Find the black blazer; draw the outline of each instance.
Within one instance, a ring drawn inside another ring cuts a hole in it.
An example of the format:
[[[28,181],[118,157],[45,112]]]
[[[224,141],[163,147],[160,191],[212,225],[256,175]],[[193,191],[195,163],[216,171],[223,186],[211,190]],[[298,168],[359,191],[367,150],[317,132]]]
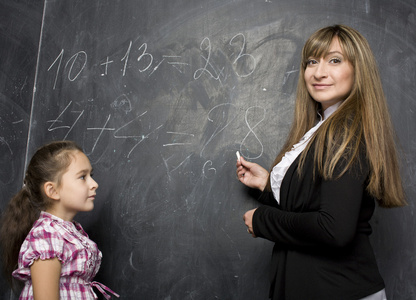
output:
[[[314,171],[312,150],[306,158],[302,177],[298,175],[299,156],[288,170],[282,182],[280,193],[280,205],[275,201],[272,192],[264,191],[258,200],[266,204],[258,208],[253,215],[253,228],[255,235],[275,242],[272,256],[270,297],[275,300],[304,300],[326,300],[359,299],[377,292],[384,288],[384,282],[379,273],[373,251],[368,238],[372,231],[369,221],[374,212],[375,201],[367,192],[365,188],[369,173],[369,168],[364,155],[346,173],[336,180],[325,180]],[[342,162],[337,165],[335,174],[339,174],[343,166]]]

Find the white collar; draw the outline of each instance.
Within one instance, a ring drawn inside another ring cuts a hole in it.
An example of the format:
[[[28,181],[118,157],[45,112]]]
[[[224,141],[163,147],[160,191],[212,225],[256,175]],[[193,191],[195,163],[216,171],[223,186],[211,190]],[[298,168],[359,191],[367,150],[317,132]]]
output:
[[[344,101],[340,101],[332,105],[325,110],[324,110],[323,114],[324,116],[323,120],[325,120],[331,116],[338,108],[343,102]]]

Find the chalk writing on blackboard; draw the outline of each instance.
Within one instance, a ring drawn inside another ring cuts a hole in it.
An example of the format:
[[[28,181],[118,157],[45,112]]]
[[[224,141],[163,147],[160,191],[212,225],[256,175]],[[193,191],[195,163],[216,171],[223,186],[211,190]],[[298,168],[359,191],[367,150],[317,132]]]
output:
[[[6,138],[0,137],[0,144],[6,145],[7,149],[8,149],[11,155],[13,155],[13,152],[9,144],[5,139]]]
[[[84,51],[79,51],[73,55],[69,58],[65,65],[65,67],[69,67],[68,75],[67,76],[70,81],[75,81],[82,72],[84,69],[87,63],[87,53]],[[64,49],[62,49],[60,53],[50,66],[49,65],[48,71],[50,71],[54,65],[58,62],[53,88],[54,89],[56,88],[56,84],[62,61],[64,54]]]
[[[84,130],[91,133],[89,141],[90,145],[84,149],[88,156],[101,155],[96,151],[104,151],[99,145],[102,138],[118,141],[130,141],[121,148],[126,158],[130,160],[138,146],[153,138],[153,141],[159,141],[158,136],[162,135],[170,140],[160,139],[160,149],[176,149],[180,147],[192,147],[192,151],[169,165],[172,157],[162,158],[167,170],[168,176],[182,166],[194,156],[195,146],[199,144],[199,157],[203,158],[206,150],[214,140],[235,122],[240,120],[241,108],[230,102],[212,104],[212,108],[207,107],[206,122],[210,124],[203,140],[193,132],[186,132],[173,130],[162,119],[158,125],[150,121],[151,108],[147,108],[140,111],[134,108],[128,94],[123,92],[110,101],[110,108],[114,111],[99,118],[89,119],[90,109],[101,109],[94,105],[84,108],[82,104],[71,100],[58,112],[56,117],[48,120],[49,125],[47,130],[57,132],[62,131],[63,139],[67,139],[74,130],[79,133]],[[116,54],[105,56],[98,64],[88,61],[87,51],[81,50],[69,56],[63,48],[46,70],[53,74],[53,90],[58,89],[57,83],[60,76],[65,80],[72,82],[94,76],[106,77],[117,70],[122,77],[130,76],[127,70],[132,68],[140,74],[146,73],[147,78],[157,72],[163,64],[173,67],[179,74],[184,74],[186,68],[191,68],[191,64],[187,62],[188,56],[196,52],[189,52],[185,55],[165,54],[158,54],[160,58],[156,59],[146,42],[140,43],[138,47],[130,40],[118,58]],[[240,152],[247,158],[257,159],[263,155],[263,145],[256,132],[256,127],[260,125],[265,118],[266,110],[259,106],[253,106],[245,109],[244,119],[247,129],[247,133],[240,141]],[[208,36],[200,41],[198,49],[202,66],[196,67],[189,80],[215,80],[222,86],[226,77],[223,62],[214,60],[213,44]],[[256,60],[254,56],[247,52],[247,42],[244,34],[238,33],[231,38],[228,43],[229,63],[237,77],[246,78],[252,75],[256,68]],[[202,164],[201,179],[206,179],[216,175],[217,170],[214,161],[207,159]],[[127,117],[119,119],[115,115],[120,113]],[[89,68],[88,76],[80,75]],[[98,68],[96,72],[91,72],[91,68]],[[254,141],[258,145],[251,145]]]
[[[257,156],[250,157],[248,151],[246,155],[245,153],[246,158],[251,159],[256,159],[260,157],[263,153],[264,147],[254,130],[258,125],[264,121],[266,114],[266,112],[264,108],[260,106],[252,106],[247,109],[245,115],[245,120],[246,124],[249,129],[249,131],[241,143],[240,150],[244,154],[244,150],[243,145],[245,145],[245,142],[250,135],[253,135],[258,142],[261,148],[260,154],[259,152]],[[248,116],[251,110],[258,110],[262,111],[262,115],[260,120],[256,123],[254,125],[250,125],[249,123]]]
[[[189,63],[182,61],[183,57],[179,55],[162,55],[162,59],[156,63],[154,56],[148,49],[148,43],[142,43],[138,48],[139,54],[135,60],[137,64],[136,70],[142,73],[149,71],[149,77],[160,68],[161,64],[165,62],[181,73],[183,73],[182,67],[191,65]],[[255,71],[256,65],[255,57],[249,53],[245,53],[246,49],[246,39],[243,33],[238,33],[231,38],[229,45],[237,48],[236,52],[231,55],[235,56],[232,63],[236,69],[236,75],[240,77],[248,77]],[[221,76],[223,76],[224,67],[219,67],[214,65],[211,58],[212,52],[212,44],[210,38],[206,37],[202,39],[199,47],[202,53],[201,57],[204,62],[203,66],[195,70],[192,77],[196,80],[200,78],[203,74],[207,74],[211,78],[221,82]],[[72,82],[78,79],[87,66],[88,60],[88,55],[86,51],[80,50],[68,58],[65,62],[64,68],[67,69],[66,78]],[[49,66],[47,72],[55,70],[53,89],[57,89],[57,81],[62,71],[61,69],[65,54],[65,49],[61,49],[61,51]],[[132,51],[133,43],[131,40],[125,53],[119,60],[122,64],[121,72],[123,77],[126,76],[126,71],[129,66],[130,56]],[[106,56],[103,62],[98,64],[102,69],[99,76],[107,76],[110,72],[109,67],[116,62],[115,59]]]
[[[237,38],[242,38],[243,41],[241,47],[240,51],[234,61],[233,64],[238,64],[239,61],[245,59],[251,60],[251,64],[247,63],[251,68],[246,74],[240,74],[237,71],[237,75],[243,77],[247,77],[251,75],[254,71],[256,66],[256,62],[254,56],[250,54],[244,53],[244,51],[246,47],[246,40],[244,35],[240,33],[239,33],[232,38],[229,43],[231,45],[235,42],[233,41],[239,39]]]

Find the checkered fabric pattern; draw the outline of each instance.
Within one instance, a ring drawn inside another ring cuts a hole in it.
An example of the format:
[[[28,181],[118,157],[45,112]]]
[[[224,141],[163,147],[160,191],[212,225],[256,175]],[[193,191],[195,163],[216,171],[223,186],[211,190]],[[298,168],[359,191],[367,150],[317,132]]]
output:
[[[98,299],[92,288],[96,287],[107,299],[111,298],[103,291],[105,290],[114,293],[102,284],[92,281],[99,269],[101,263],[102,255],[95,242],[90,239],[79,223],[66,221],[46,212],[41,212],[39,219],[36,221],[21,247],[19,255],[18,269],[13,272],[14,277],[25,282],[25,285],[19,299],[24,300],[29,300],[33,299],[33,290],[31,282],[30,266],[38,259],[45,260],[54,258],[58,258],[62,265],[60,283],[60,300],[71,299],[83,300]]]

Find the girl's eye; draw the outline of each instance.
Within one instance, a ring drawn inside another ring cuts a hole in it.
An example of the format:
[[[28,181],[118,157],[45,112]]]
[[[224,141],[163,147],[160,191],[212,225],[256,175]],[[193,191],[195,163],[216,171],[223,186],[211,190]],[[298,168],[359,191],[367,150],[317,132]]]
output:
[[[80,177],[80,179],[85,180],[85,177],[87,176],[83,175]]]

